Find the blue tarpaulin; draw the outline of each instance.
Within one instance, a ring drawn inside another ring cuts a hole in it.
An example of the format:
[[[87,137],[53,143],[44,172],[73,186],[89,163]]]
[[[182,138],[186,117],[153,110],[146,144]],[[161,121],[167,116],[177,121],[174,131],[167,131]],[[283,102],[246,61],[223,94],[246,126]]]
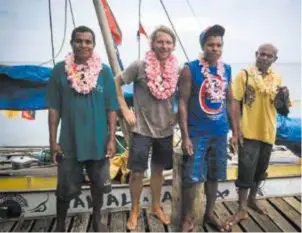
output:
[[[52,69],[47,67],[36,66],[30,65],[24,65],[20,66],[0,66],[0,110],[32,110],[47,109],[46,94],[46,89],[47,83],[50,77]],[[123,89],[126,101],[129,105],[133,105],[132,97],[133,93],[133,85],[126,85]]]
[[[51,68],[37,66],[25,65],[20,66],[0,66],[0,109],[13,110],[34,110],[43,109],[47,108],[46,99],[46,86],[50,76],[51,72]]]
[[[47,109],[46,96],[46,86],[51,74],[52,69],[46,67],[27,65],[20,66],[0,66],[0,109],[5,110],[30,110]],[[296,142],[300,144],[301,140],[301,119],[278,116],[277,120],[278,124],[277,131],[277,139],[296,143]],[[132,106],[133,104],[133,85],[125,85],[123,90],[127,103]]]

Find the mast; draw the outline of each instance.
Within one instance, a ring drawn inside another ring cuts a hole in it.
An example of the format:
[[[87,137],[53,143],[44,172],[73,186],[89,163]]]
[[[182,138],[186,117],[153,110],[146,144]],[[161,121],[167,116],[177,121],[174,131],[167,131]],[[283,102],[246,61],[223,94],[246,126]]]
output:
[[[93,2],[97,17],[101,31],[106,50],[106,51],[110,65],[114,75],[115,76],[121,73],[116,53],[112,36],[110,31],[109,26],[106,15],[105,16],[104,6],[102,0],[93,0]],[[119,122],[125,138],[126,142],[129,143],[129,132],[127,124],[123,118],[119,116],[118,115]]]
[[[139,8],[138,19],[139,17],[138,24],[139,22],[138,29],[138,58],[140,61],[141,47],[141,38],[140,40],[141,36],[140,33],[141,17],[141,0],[139,0]]]

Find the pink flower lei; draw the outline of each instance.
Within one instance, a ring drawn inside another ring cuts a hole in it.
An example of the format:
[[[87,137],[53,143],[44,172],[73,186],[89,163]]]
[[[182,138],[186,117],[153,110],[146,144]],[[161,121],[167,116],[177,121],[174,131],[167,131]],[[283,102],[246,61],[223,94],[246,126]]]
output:
[[[201,65],[201,72],[205,78],[207,83],[206,84],[206,88],[207,94],[210,99],[214,101],[220,101],[224,99],[226,94],[225,91],[227,84],[227,83],[223,75],[224,75],[225,70],[224,69],[224,63],[219,60],[217,63],[217,75],[214,75],[210,74],[209,64],[208,63],[205,59],[203,55],[201,55],[199,59],[199,65]]]
[[[160,63],[156,57],[155,53],[152,51],[148,51],[145,56],[145,64],[146,62],[145,70],[147,78],[147,85],[150,91],[155,98],[162,100],[169,98],[175,91],[177,85],[178,77],[178,63],[177,59],[174,55],[170,55],[165,62],[164,71],[161,73]]]
[[[97,84],[98,76],[102,68],[101,61],[100,57],[96,54],[93,54],[89,59],[86,64],[75,64],[74,62],[75,58],[73,53],[68,53],[65,58],[65,70],[67,74],[67,78],[70,82],[70,86],[77,92],[81,94],[88,94],[95,88]]]

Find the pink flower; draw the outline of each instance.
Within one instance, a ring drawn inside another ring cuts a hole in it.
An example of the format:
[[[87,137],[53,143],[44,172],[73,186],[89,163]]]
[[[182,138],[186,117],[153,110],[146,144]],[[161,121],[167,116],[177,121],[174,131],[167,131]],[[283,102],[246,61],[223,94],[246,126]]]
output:
[[[67,78],[71,83],[71,88],[72,88],[79,93],[84,94],[88,94],[95,88],[97,84],[98,76],[102,68],[101,61],[99,56],[95,54],[88,60],[86,64],[82,65],[78,65],[74,63],[74,54],[70,53],[66,55],[65,60],[65,70],[67,74]],[[79,79],[79,78],[81,74],[85,74],[83,79]]]
[[[161,73],[160,64],[155,55],[154,51],[148,51],[145,56],[145,60],[146,65],[145,70],[147,78],[147,85],[152,95],[158,99],[166,99],[170,97],[175,91],[178,79],[178,63],[176,57],[172,55],[166,60],[163,73]]]

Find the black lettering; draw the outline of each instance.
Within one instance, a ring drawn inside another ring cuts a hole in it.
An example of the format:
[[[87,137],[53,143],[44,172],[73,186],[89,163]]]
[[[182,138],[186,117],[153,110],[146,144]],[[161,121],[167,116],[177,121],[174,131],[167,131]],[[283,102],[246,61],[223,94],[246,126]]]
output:
[[[225,189],[225,191],[224,189],[221,193],[218,189],[217,192],[217,197],[224,199],[226,197],[230,195],[230,193],[229,189]]]
[[[122,196],[122,204],[120,205],[124,206],[127,205],[131,203],[131,201],[127,201],[127,197],[126,193],[122,193],[121,198]]]
[[[164,194],[161,202],[170,201],[172,201],[172,196],[170,192],[168,191],[167,190]]]
[[[107,206],[111,206],[113,202],[114,204],[115,202],[115,204],[118,208],[119,204],[118,199],[113,195],[112,194],[108,194],[107,199]]]
[[[74,201],[73,208],[78,208],[78,205],[81,205],[83,209],[84,207],[85,209],[85,204],[84,203],[81,199],[80,197],[76,197]]]
[[[149,203],[149,200],[147,196],[146,195],[143,199],[143,202],[148,203]]]

